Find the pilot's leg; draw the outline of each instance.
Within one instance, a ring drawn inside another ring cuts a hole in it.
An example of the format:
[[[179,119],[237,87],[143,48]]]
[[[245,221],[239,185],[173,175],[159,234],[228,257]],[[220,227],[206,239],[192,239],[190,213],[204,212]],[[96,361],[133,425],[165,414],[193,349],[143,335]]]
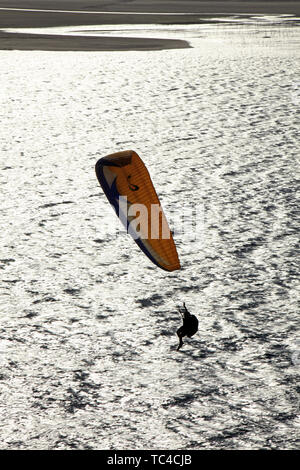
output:
[[[183,345],[182,337],[184,336],[183,331],[183,327],[181,327],[177,330],[177,334],[179,338],[179,344],[177,350],[178,351]]]

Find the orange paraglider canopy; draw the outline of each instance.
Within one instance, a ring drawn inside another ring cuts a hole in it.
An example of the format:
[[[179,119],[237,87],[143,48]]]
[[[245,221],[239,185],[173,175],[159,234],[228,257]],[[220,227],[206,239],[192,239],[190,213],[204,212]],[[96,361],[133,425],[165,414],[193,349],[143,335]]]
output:
[[[161,268],[168,271],[172,271],[180,269],[180,264],[175,244],[165,216],[148,171],[143,162],[136,152],[130,150],[112,154],[102,158],[96,163],[96,175],[101,186],[109,201],[115,209],[117,214],[129,233],[130,233],[138,245],[151,261]]]

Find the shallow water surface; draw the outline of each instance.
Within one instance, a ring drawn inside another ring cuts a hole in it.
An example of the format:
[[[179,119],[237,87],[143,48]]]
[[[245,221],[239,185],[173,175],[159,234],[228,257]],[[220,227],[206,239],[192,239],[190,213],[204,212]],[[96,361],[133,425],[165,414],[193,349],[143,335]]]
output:
[[[0,377],[1,449],[224,449],[295,448],[297,440],[299,356],[297,337],[297,209],[296,200],[299,145],[299,28],[268,26],[268,33],[251,25],[203,26],[176,32],[176,36],[191,40],[192,49],[148,52],[0,52],[1,128],[0,274],[1,278]],[[147,165],[173,230],[183,270],[168,274],[151,264],[127,234],[123,233],[95,178],[94,166],[97,159],[109,153],[132,148],[138,152]],[[181,322],[176,307],[182,300],[199,319],[200,333],[185,342],[182,352],[176,352],[177,341],[175,333]],[[183,216],[190,209],[190,231],[184,230]]]

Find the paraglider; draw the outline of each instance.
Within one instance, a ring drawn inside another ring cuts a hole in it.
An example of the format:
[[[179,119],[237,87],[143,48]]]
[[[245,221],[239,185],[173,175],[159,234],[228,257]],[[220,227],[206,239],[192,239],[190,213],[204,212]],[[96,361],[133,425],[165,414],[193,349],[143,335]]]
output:
[[[143,162],[136,152],[129,150],[108,155],[98,160],[95,169],[98,180],[107,198],[125,227],[140,248],[153,263],[162,269],[169,271],[179,270],[181,268],[175,244],[165,216],[148,171]]]
[[[149,173],[144,163],[135,151],[129,150],[110,154],[98,160],[95,167],[97,178],[108,200],[126,229],[143,252],[153,263],[162,269],[169,272],[181,269],[180,262],[174,240]],[[185,311],[181,312],[184,324],[177,330],[179,341],[178,351],[183,344],[182,338],[186,336],[191,337],[198,331],[198,319],[189,312],[183,303]]]

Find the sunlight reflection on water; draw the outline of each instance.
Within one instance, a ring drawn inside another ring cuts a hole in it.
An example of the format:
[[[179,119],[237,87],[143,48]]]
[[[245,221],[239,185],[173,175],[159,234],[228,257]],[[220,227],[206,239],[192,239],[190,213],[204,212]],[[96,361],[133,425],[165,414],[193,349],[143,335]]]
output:
[[[295,447],[297,418],[297,346],[297,266],[296,171],[299,152],[298,87],[299,28],[295,27],[239,25],[180,27],[177,37],[189,37],[194,49],[148,52],[0,52],[1,127],[0,260],[1,287],[0,326],[1,448],[36,449],[102,448],[106,449],[275,448],[290,449]],[[168,218],[180,211],[188,201],[203,209],[202,232],[192,242],[177,234],[176,240],[183,267],[182,271],[167,275],[151,265],[126,234],[118,234],[116,218],[100,190],[93,169],[98,157],[127,148],[134,148],[147,164]],[[175,332],[181,322],[175,305],[183,300],[200,321],[199,335],[185,343],[181,353],[177,353]]]

